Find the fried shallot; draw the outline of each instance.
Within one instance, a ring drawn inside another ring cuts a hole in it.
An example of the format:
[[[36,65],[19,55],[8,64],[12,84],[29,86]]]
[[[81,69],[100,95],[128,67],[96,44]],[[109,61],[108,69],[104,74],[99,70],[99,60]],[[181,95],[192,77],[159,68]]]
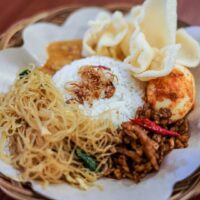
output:
[[[92,106],[94,100],[102,98],[110,98],[114,95],[115,91],[115,87],[113,83],[116,77],[115,75],[110,72],[110,68],[102,66],[84,66],[80,68],[78,73],[81,79],[80,81],[69,83],[66,86],[66,90],[71,94],[72,98],[67,101],[66,103],[73,103],[78,102],[76,103],[83,104],[85,100],[89,105]]]

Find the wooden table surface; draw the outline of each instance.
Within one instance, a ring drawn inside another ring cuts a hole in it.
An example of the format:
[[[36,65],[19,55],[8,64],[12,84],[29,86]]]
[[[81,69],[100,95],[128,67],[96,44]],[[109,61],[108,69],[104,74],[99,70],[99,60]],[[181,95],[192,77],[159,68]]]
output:
[[[3,33],[9,26],[18,21],[25,18],[32,16],[32,15],[42,11],[47,11],[45,10],[53,9],[60,6],[74,4],[81,4],[85,6],[90,5],[104,5],[109,3],[120,2],[125,2],[135,4],[139,4],[143,2],[143,0],[108,0],[110,1],[104,0],[0,0],[0,33]],[[178,0],[178,13],[179,19],[188,23],[188,24],[195,25],[200,25],[200,0]],[[5,195],[0,191],[0,200],[13,200]],[[191,200],[200,200],[200,196],[196,197]]]

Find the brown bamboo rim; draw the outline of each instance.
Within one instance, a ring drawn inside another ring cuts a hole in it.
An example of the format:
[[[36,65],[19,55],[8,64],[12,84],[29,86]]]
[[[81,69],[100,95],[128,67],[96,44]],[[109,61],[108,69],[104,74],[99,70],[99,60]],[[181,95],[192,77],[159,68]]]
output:
[[[31,24],[42,22],[49,22],[60,25],[64,22],[71,13],[77,9],[78,9],[84,6],[80,4],[78,5],[69,5],[45,12],[40,13],[34,16],[27,19],[22,20],[12,26],[0,36],[0,50],[12,47],[20,47],[23,43],[22,36],[22,32],[25,27]],[[47,200],[47,198],[33,191],[31,187],[31,184],[27,183],[20,183],[9,178],[4,176],[3,174],[0,174],[0,189],[9,196],[15,199],[20,200]],[[175,184],[173,192],[169,200],[187,200],[196,195],[200,194],[200,167],[192,175],[185,179]],[[121,10],[123,12],[128,12],[132,6],[131,4],[121,3],[117,3],[115,4],[109,4],[104,7],[111,11],[117,10]],[[181,27],[187,26],[187,24],[183,22],[179,21],[178,25]]]

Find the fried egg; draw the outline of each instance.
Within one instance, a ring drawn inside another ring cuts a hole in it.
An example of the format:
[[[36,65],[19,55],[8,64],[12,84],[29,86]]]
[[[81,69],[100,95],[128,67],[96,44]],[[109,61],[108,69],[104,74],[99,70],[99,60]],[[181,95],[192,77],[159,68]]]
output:
[[[178,65],[177,65],[169,75],[149,81],[147,87],[147,100],[153,107],[153,108],[157,110],[161,108],[168,108],[172,111],[172,115],[171,119],[174,121],[178,120],[182,118],[193,108],[195,101],[195,85],[194,78],[191,72],[185,67]]]

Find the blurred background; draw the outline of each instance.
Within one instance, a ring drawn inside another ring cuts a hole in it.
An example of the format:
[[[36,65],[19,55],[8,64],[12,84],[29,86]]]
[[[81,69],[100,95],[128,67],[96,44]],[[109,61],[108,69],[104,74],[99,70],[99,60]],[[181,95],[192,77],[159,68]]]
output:
[[[0,19],[0,33],[1,33],[7,29],[10,25],[20,20],[31,16],[39,12],[44,11],[51,10],[57,7],[65,6],[75,4],[80,4],[84,6],[93,5],[103,5],[113,3],[127,3],[135,5],[135,4],[139,4],[143,2],[143,0],[87,0],[0,0],[0,6],[1,10]],[[200,0],[178,0],[178,11],[179,19],[189,24],[194,25],[200,25]]]

